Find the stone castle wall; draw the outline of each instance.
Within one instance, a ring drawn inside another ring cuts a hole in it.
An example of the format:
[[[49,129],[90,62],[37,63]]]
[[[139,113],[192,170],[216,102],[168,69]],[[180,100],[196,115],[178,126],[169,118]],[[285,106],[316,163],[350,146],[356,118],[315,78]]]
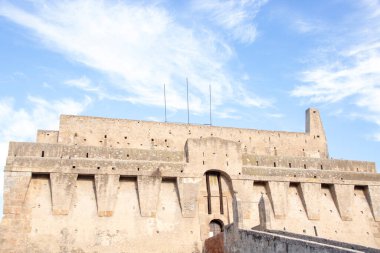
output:
[[[273,229],[355,243],[380,248],[380,175],[376,173],[375,163],[369,162],[329,159],[326,139],[319,113],[316,109],[308,109],[306,113],[306,133],[298,133],[137,121],[76,116],[61,116],[59,131],[37,131],[37,143],[25,143],[11,142],[5,169],[4,215],[0,228],[0,251],[5,252],[201,252],[204,240],[210,236],[209,222],[217,221],[226,225],[232,223],[234,215],[239,214],[239,227],[249,229],[261,224],[257,205],[262,195],[269,204],[268,218]],[[233,197],[238,204],[235,209],[232,204]]]

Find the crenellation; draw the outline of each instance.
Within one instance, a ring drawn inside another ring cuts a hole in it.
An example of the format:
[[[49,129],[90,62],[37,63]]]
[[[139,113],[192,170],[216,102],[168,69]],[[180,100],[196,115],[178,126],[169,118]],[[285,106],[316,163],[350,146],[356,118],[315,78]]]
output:
[[[374,162],[330,159],[328,153],[326,137],[318,110],[311,108],[306,111],[305,132],[272,131],[185,124],[164,123],[117,119],[62,115],[58,131],[37,131],[37,142],[10,142],[5,170],[4,215],[0,228],[0,251],[14,252],[124,252],[126,248],[136,252],[201,252],[206,239],[220,232],[225,226],[234,222],[238,229],[264,229],[277,230],[365,245],[380,248],[380,178]]]

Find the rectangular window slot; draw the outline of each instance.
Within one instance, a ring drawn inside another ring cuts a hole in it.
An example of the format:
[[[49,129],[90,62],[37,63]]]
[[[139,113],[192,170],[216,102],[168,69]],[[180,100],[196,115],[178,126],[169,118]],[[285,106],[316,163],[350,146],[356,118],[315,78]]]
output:
[[[315,236],[318,236],[317,229],[315,225],[314,228]]]

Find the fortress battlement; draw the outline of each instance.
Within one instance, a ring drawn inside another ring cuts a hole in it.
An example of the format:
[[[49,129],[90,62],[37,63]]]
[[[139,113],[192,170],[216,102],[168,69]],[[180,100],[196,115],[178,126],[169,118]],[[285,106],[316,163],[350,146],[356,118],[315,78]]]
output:
[[[260,226],[259,202],[265,200],[270,207],[266,209],[267,228],[380,248],[380,178],[374,162],[330,159],[328,153],[327,142],[319,111],[313,108],[306,111],[305,132],[272,131],[186,124],[165,123],[134,120],[62,115],[58,131],[38,130],[36,142],[10,142],[4,177],[4,215],[0,228],[0,252],[123,252],[158,252],[201,252],[205,239],[222,231],[224,226],[233,222],[240,230]]]

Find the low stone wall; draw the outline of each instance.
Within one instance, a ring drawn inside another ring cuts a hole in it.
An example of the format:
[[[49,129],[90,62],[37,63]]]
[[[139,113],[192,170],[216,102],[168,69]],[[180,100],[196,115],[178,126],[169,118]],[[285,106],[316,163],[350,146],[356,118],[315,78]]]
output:
[[[287,252],[296,253],[294,252],[311,253],[317,252],[321,253],[364,252],[380,252],[379,250],[344,243],[344,244],[337,242],[332,243],[328,240],[318,242],[315,240],[307,240],[311,238],[299,238],[296,236],[286,235],[282,235],[270,232],[237,229],[233,224],[225,228],[224,237],[224,252],[229,253],[246,253],[257,252],[264,253]],[[211,243],[213,241],[209,239]],[[213,251],[209,252],[213,253]]]

